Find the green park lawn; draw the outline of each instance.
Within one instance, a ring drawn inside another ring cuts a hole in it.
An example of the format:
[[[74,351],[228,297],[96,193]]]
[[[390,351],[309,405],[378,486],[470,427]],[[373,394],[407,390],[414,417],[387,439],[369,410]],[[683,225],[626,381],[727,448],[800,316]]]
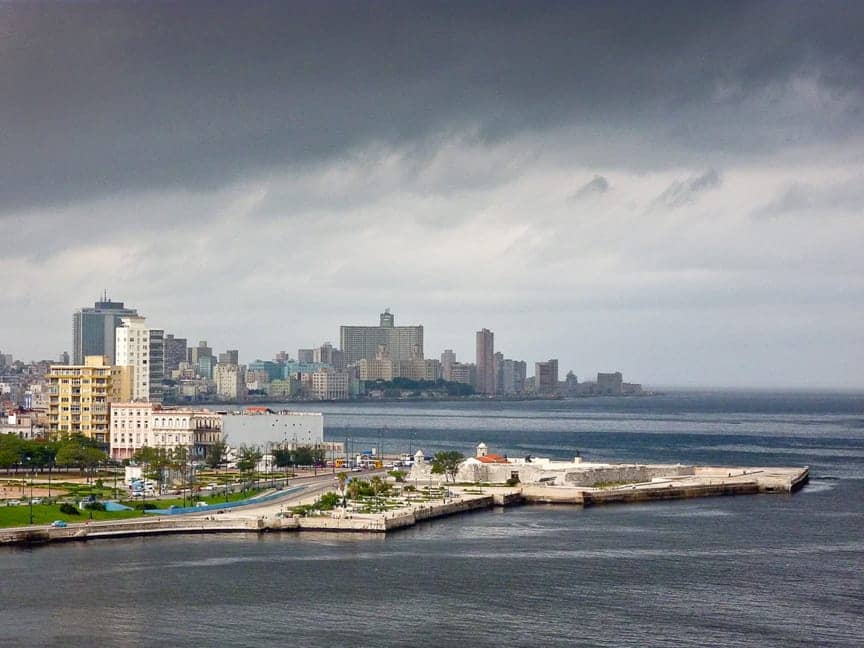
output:
[[[56,520],[64,520],[70,523],[89,521],[91,511],[84,510],[80,511],[80,515],[73,515],[61,513],[59,509],[59,504],[39,504],[33,506],[33,524],[38,525],[47,525]],[[26,526],[30,526],[30,505],[20,505],[18,506],[0,506],[0,528]],[[116,512],[92,511],[94,521],[127,519],[133,517],[138,517],[142,515],[142,511],[120,511]]]

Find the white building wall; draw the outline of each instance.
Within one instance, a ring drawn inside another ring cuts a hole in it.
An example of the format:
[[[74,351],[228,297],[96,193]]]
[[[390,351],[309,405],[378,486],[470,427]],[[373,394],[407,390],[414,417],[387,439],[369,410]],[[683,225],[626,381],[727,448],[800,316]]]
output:
[[[282,413],[239,413],[222,415],[222,428],[227,437],[227,443],[233,447],[244,445],[264,446],[268,443],[284,443],[302,445],[314,445],[323,443],[323,414],[310,412],[286,412]]]

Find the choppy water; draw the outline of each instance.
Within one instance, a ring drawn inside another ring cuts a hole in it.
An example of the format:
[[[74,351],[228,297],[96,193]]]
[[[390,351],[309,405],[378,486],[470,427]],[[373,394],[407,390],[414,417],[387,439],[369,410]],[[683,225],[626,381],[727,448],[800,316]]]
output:
[[[528,507],[479,513],[428,523],[388,537],[307,535],[164,537],[0,551],[0,644],[5,646],[176,645],[431,646],[861,646],[864,633],[864,398],[846,395],[682,394],[650,399],[514,404],[326,405],[329,438],[352,438],[358,450],[384,440],[384,451],[457,447],[467,453],[479,439],[501,452],[569,457],[577,451],[597,459],[812,466],[813,482],[797,495],[735,497],[612,507]]]

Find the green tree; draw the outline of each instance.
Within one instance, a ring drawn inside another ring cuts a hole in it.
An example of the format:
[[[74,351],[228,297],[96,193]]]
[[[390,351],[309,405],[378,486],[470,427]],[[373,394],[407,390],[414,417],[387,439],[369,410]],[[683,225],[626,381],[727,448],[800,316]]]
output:
[[[224,463],[224,459],[227,448],[227,440],[225,436],[222,439],[214,443],[208,447],[205,459],[205,462],[208,467],[212,469],[218,469],[221,464]]]
[[[247,476],[251,474],[261,460],[262,454],[259,448],[251,446],[241,446],[238,451],[237,469],[243,474]]]
[[[388,475],[394,478],[397,482],[401,483],[405,481],[406,473],[403,471],[395,469],[388,472]]]
[[[463,454],[457,451],[440,451],[433,456],[431,472],[434,474],[444,474],[446,479],[454,481],[460,465],[464,458]]]

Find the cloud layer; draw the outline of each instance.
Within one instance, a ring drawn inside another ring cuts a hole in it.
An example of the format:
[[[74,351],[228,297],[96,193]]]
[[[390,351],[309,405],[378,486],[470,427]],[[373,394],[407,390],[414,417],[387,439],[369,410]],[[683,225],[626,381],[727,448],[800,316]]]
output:
[[[664,6],[600,3],[429,4],[400,2],[325,6],[310,4],[26,5],[0,6],[0,226],[4,230],[5,314],[0,323],[0,349],[25,357],[52,356],[71,345],[71,313],[107,288],[174,333],[240,349],[244,360],[336,339],[341,322],[373,322],[383,306],[393,307],[399,321],[426,324],[428,356],[450,347],[471,358],[473,330],[489,326],[504,354],[530,361],[556,355],[581,376],[618,367],[635,380],[655,383],[827,386],[864,386],[859,324],[864,313],[862,150],[864,50],[855,27],[863,16],[858,4],[668,3]]]

